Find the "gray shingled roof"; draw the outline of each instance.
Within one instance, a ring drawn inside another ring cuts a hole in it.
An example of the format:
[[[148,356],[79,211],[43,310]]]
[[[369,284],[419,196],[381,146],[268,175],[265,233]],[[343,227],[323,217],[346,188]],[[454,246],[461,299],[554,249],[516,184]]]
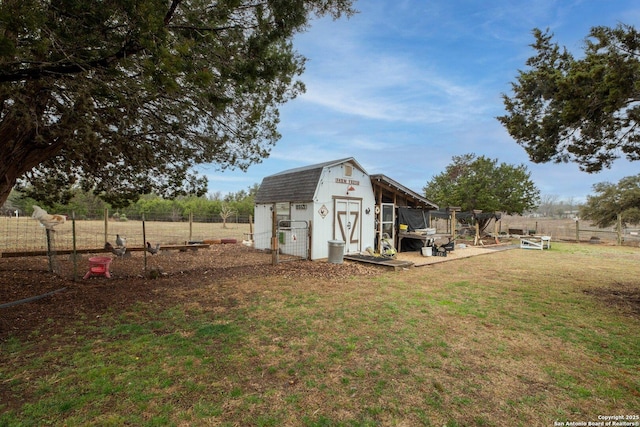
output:
[[[312,200],[319,182],[323,169],[326,167],[337,165],[348,161],[359,167],[359,164],[351,157],[307,166],[294,169],[287,170],[264,178],[256,195],[255,199],[255,203],[261,204],[266,203],[289,202],[307,202]]]

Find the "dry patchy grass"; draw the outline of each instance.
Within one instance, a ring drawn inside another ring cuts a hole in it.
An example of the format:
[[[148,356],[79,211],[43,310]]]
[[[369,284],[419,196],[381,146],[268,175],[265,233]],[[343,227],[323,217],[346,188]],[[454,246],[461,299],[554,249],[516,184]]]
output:
[[[187,277],[156,282],[139,302],[102,311],[98,317],[83,313],[65,318],[66,328],[49,335],[46,322],[36,333],[2,342],[0,385],[11,403],[4,406],[0,424],[19,423],[177,425],[302,425],[551,426],[555,421],[596,422],[599,415],[637,414],[640,406],[640,320],[635,303],[640,293],[640,255],[639,249],[556,243],[550,251],[512,250],[393,273],[351,270],[350,275],[304,274],[306,263],[258,267],[253,274],[218,277]]]

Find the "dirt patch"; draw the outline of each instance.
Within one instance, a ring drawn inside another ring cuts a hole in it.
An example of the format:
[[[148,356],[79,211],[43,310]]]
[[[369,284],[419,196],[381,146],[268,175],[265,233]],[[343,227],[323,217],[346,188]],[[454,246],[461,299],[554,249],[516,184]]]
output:
[[[622,283],[616,282],[609,287],[597,288],[585,290],[583,292],[594,297],[613,310],[616,310],[633,317],[640,318],[640,288],[638,284]]]
[[[61,276],[49,272],[49,264],[46,257],[33,257],[0,259],[0,305],[6,304],[50,293],[48,296],[28,302],[0,308],[0,341],[10,336],[26,336],[46,330],[49,334],[67,328],[69,323],[83,319],[93,319],[109,310],[123,310],[136,303],[141,302],[170,307],[175,304],[175,292],[181,289],[193,289],[203,285],[250,278],[277,276],[285,280],[291,279],[300,280],[307,278],[324,279],[331,282],[358,275],[375,275],[381,273],[378,268],[355,263],[334,264],[325,262],[299,261],[271,265],[271,255],[239,244],[214,245],[209,249],[182,252],[170,251],[154,256],[148,256],[146,273],[142,253],[134,253],[128,258],[114,258],[111,264],[111,279],[99,277],[82,278],[88,267],[87,256],[77,262],[78,280],[72,281],[73,262],[67,257],[59,257]]]

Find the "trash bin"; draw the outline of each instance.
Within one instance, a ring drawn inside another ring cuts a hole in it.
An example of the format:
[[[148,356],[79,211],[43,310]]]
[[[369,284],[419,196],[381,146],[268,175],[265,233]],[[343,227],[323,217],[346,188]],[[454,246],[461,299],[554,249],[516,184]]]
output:
[[[342,264],[343,262],[344,248],[345,242],[338,240],[329,240],[328,243],[328,263]]]

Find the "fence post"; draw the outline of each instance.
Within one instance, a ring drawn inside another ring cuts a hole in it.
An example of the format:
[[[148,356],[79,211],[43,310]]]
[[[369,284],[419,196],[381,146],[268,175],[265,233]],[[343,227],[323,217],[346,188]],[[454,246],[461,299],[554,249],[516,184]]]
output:
[[[104,222],[104,242],[105,244],[108,240],[108,208],[104,208],[103,214]]]
[[[617,243],[619,246],[622,245],[622,228],[621,213],[618,213],[617,216]]]
[[[580,242],[579,235],[579,220],[577,220],[575,221],[576,227],[575,231],[576,233],[576,243],[578,243]]]
[[[52,240],[51,229],[45,227],[47,246],[47,254],[49,266],[49,272],[54,272],[53,263],[54,262],[53,257],[53,253],[54,249],[52,247],[53,245]]]
[[[190,242],[194,239],[192,239],[193,221],[193,212],[191,209],[189,212],[189,237],[188,241]]]
[[[147,270],[147,259],[146,240],[146,236],[145,219],[145,215],[143,211],[142,216],[142,230],[143,240],[144,266],[144,270],[146,276]]]
[[[307,260],[311,260],[311,254],[313,241],[312,240],[312,228],[313,224],[312,220],[309,220],[307,234],[308,247]]]
[[[77,281],[77,247],[76,234],[76,230],[75,211],[72,211],[72,232],[73,256],[72,254],[73,260],[73,281]]]
[[[277,254],[278,256],[278,246],[277,223],[277,213],[274,205],[274,207],[272,214],[272,232],[271,241],[272,261],[272,265],[277,265],[278,261]]]

